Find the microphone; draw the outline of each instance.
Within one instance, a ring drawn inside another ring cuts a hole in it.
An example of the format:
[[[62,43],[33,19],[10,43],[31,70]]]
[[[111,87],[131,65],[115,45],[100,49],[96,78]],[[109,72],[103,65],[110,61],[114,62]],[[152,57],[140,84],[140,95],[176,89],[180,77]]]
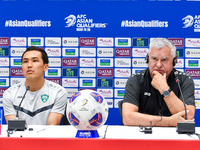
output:
[[[26,128],[26,121],[22,119],[18,119],[19,115],[19,110],[22,103],[24,99],[26,94],[30,88],[28,85],[26,88],[26,90],[19,105],[17,109],[16,115],[16,119],[9,119],[8,122],[8,131],[14,130],[19,131],[24,131]]]
[[[180,87],[180,81],[178,77],[177,76],[176,81],[178,85],[179,91],[180,91],[184,106],[185,110],[185,122],[178,122],[177,125],[176,131],[180,134],[186,134],[184,133],[194,134],[195,132],[195,122],[188,122],[187,117],[187,111],[185,101],[183,96],[182,91]]]

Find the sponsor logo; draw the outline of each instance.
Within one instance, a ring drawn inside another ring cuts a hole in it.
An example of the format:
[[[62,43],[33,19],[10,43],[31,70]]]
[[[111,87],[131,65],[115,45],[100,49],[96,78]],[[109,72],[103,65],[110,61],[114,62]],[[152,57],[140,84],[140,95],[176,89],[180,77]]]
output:
[[[80,48],[80,56],[85,57],[95,57],[96,55],[96,48]]]
[[[108,108],[113,108],[113,99],[106,99],[108,106]]]
[[[195,88],[200,88],[200,80],[194,79],[194,82]]]
[[[45,45],[48,46],[61,46],[61,38],[51,37],[53,38],[49,37],[46,37],[45,40]]]
[[[9,46],[9,38],[7,37],[0,37],[0,46]]]
[[[60,67],[61,65],[61,58],[49,58],[49,66],[52,67]]]
[[[188,66],[191,67],[198,67],[198,63],[199,65],[198,60],[188,60]]]
[[[1,68],[0,71],[0,76],[9,76],[9,68]]]
[[[96,65],[96,59],[94,58],[80,58],[80,67],[95,67]]]
[[[45,50],[48,56],[61,56],[61,48],[45,48]]]
[[[0,82],[0,86],[5,85],[6,85],[6,79],[2,79],[1,77]]]
[[[133,57],[132,62],[133,67],[147,67],[147,63],[146,63],[145,59],[140,59],[134,58]]]
[[[184,59],[178,59],[176,64],[175,67],[178,68],[183,68],[184,66]]]
[[[120,46],[123,47],[121,46],[126,47],[130,47],[131,45],[131,38],[115,38],[115,46]]]
[[[131,48],[115,48],[115,56],[118,57],[130,57],[131,55]]]
[[[71,89],[67,88],[67,97],[71,97],[78,92],[78,89],[75,88]]]
[[[28,46],[44,46],[44,38],[40,37],[29,37],[28,40]]]
[[[97,77],[113,77],[113,69],[102,69],[98,68],[97,71]]]
[[[9,48],[0,48],[0,56],[9,56]]]
[[[11,46],[26,46],[26,38],[24,37],[19,38],[17,37],[11,37]]]
[[[12,66],[21,66],[22,64],[22,63],[21,59],[16,59],[18,58],[14,59],[16,58],[12,58]]]
[[[78,58],[63,58],[62,61],[62,65],[65,67],[72,66],[73,67],[77,67],[78,65]]]
[[[132,20],[125,20],[121,22],[121,27],[127,27],[125,28],[130,27],[135,27],[139,28],[137,27],[144,28],[149,28],[153,27],[162,28],[167,28],[168,26],[168,21],[163,21],[157,20],[153,19],[155,20],[150,20],[146,21],[142,20],[138,21]]]
[[[200,78],[200,69],[185,69],[185,73],[189,74],[192,78]]]
[[[88,19],[86,14],[78,14],[77,16],[70,14],[72,15],[67,16],[64,20],[65,20],[65,25],[66,23],[65,27],[67,28],[71,27],[75,25],[76,27],[76,31],[91,31],[91,29],[96,28],[106,28],[107,24],[108,23],[94,23],[93,19]]]
[[[96,89],[98,90],[96,91],[104,97],[113,97],[113,89]]]
[[[97,56],[100,57],[113,57],[113,48],[97,48],[97,53],[98,51]]]
[[[114,102],[114,108],[118,108],[118,103],[122,100],[124,99],[115,99]]]
[[[176,52],[176,56],[179,57],[183,57],[184,56],[183,53],[184,50],[182,49],[177,49]]]
[[[105,46],[112,47],[113,45],[113,38],[97,38],[97,46]]]
[[[147,38],[133,38],[133,46],[138,47],[148,47],[149,43],[149,39]]]
[[[61,85],[61,79],[59,78],[44,78],[47,80],[51,81],[60,85]]]
[[[129,69],[115,69],[115,77],[129,77],[131,74],[131,70]]]
[[[9,58],[0,58],[0,66],[9,66]]]
[[[23,76],[23,73],[22,68],[11,68],[11,76]]]
[[[188,57],[200,57],[200,49],[186,49],[185,52],[185,56]]]
[[[115,79],[114,83],[115,81],[115,87],[121,87],[125,88],[126,83],[127,81],[127,79]]]
[[[62,49],[63,53],[63,56],[73,57],[74,56],[78,56],[78,48],[64,48]]]
[[[25,50],[26,52],[26,48],[13,48],[12,46],[11,51],[11,56],[22,56],[22,55],[24,52]]]
[[[63,47],[64,46],[78,46],[78,38],[68,38],[64,37],[62,40]]]
[[[115,89],[115,97],[124,97],[125,90],[123,89]]]
[[[11,86],[12,86],[25,81],[25,78],[11,78]]]
[[[195,99],[199,99],[200,97],[200,90],[195,90],[194,94],[195,98]]]
[[[140,68],[136,69],[132,69],[132,74],[135,74],[143,70],[144,69],[138,69]]]
[[[31,45],[41,45],[41,39],[31,39]]]
[[[58,69],[48,69],[48,75],[51,76],[57,76],[58,74]]]
[[[69,78],[71,79],[67,78],[69,79],[63,78],[62,79],[62,86],[67,87],[78,87],[78,79],[74,78]]]
[[[194,28],[194,32],[200,32],[200,15],[195,15],[194,17],[190,15],[185,16],[187,17],[182,18],[183,24],[184,25],[183,28],[188,28],[193,26]]]
[[[96,69],[92,68],[80,68],[80,77],[96,77]]]
[[[97,79],[97,87],[113,87],[113,79]]]
[[[96,46],[96,38],[80,38],[80,46]]]
[[[184,39],[182,38],[168,38],[168,40],[169,40],[177,47],[184,47]]]
[[[131,59],[127,58],[125,59],[119,58],[115,58],[115,67],[130,67],[131,65]]]
[[[17,20],[6,20],[5,23],[5,27],[24,27],[28,28],[26,27],[32,27],[30,28],[35,27],[43,27],[41,28],[46,27],[51,27],[51,21],[35,20],[25,20],[21,21],[16,19]]]
[[[93,87],[97,86],[95,85],[96,81],[96,79],[87,79],[85,78],[83,79],[84,78],[80,79],[80,87]]]
[[[200,39],[196,38],[186,38],[185,41],[186,47],[200,47]]]
[[[132,55],[134,57],[146,57],[146,56],[148,52],[148,48],[133,48],[132,51],[133,52]]]
[[[78,77],[78,68],[66,68],[68,69],[63,69],[63,77]]]
[[[7,90],[7,88],[0,88],[0,97],[2,97],[5,90]]]

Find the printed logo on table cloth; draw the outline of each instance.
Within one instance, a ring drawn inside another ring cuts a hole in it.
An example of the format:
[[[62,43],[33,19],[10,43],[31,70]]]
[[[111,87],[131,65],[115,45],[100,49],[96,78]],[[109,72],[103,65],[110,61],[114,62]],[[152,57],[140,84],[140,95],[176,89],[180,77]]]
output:
[[[49,99],[49,96],[45,94],[40,96],[42,97],[41,98],[44,103]]]

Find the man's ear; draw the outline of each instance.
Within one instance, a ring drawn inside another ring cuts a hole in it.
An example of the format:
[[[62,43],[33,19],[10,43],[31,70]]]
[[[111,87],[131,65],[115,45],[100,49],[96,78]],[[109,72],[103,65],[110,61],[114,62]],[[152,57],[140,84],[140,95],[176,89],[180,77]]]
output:
[[[44,72],[48,70],[49,66],[49,64],[45,64],[44,67]]]

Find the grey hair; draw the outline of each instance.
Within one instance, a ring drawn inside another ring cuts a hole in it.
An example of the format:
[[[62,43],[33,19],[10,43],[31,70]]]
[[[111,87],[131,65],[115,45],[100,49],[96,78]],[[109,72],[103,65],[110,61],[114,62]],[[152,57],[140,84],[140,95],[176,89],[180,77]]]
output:
[[[154,46],[155,48],[160,49],[168,46],[171,50],[171,54],[173,58],[176,56],[176,48],[174,44],[169,40],[165,38],[155,38],[150,42],[149,49],[149,54]]]

